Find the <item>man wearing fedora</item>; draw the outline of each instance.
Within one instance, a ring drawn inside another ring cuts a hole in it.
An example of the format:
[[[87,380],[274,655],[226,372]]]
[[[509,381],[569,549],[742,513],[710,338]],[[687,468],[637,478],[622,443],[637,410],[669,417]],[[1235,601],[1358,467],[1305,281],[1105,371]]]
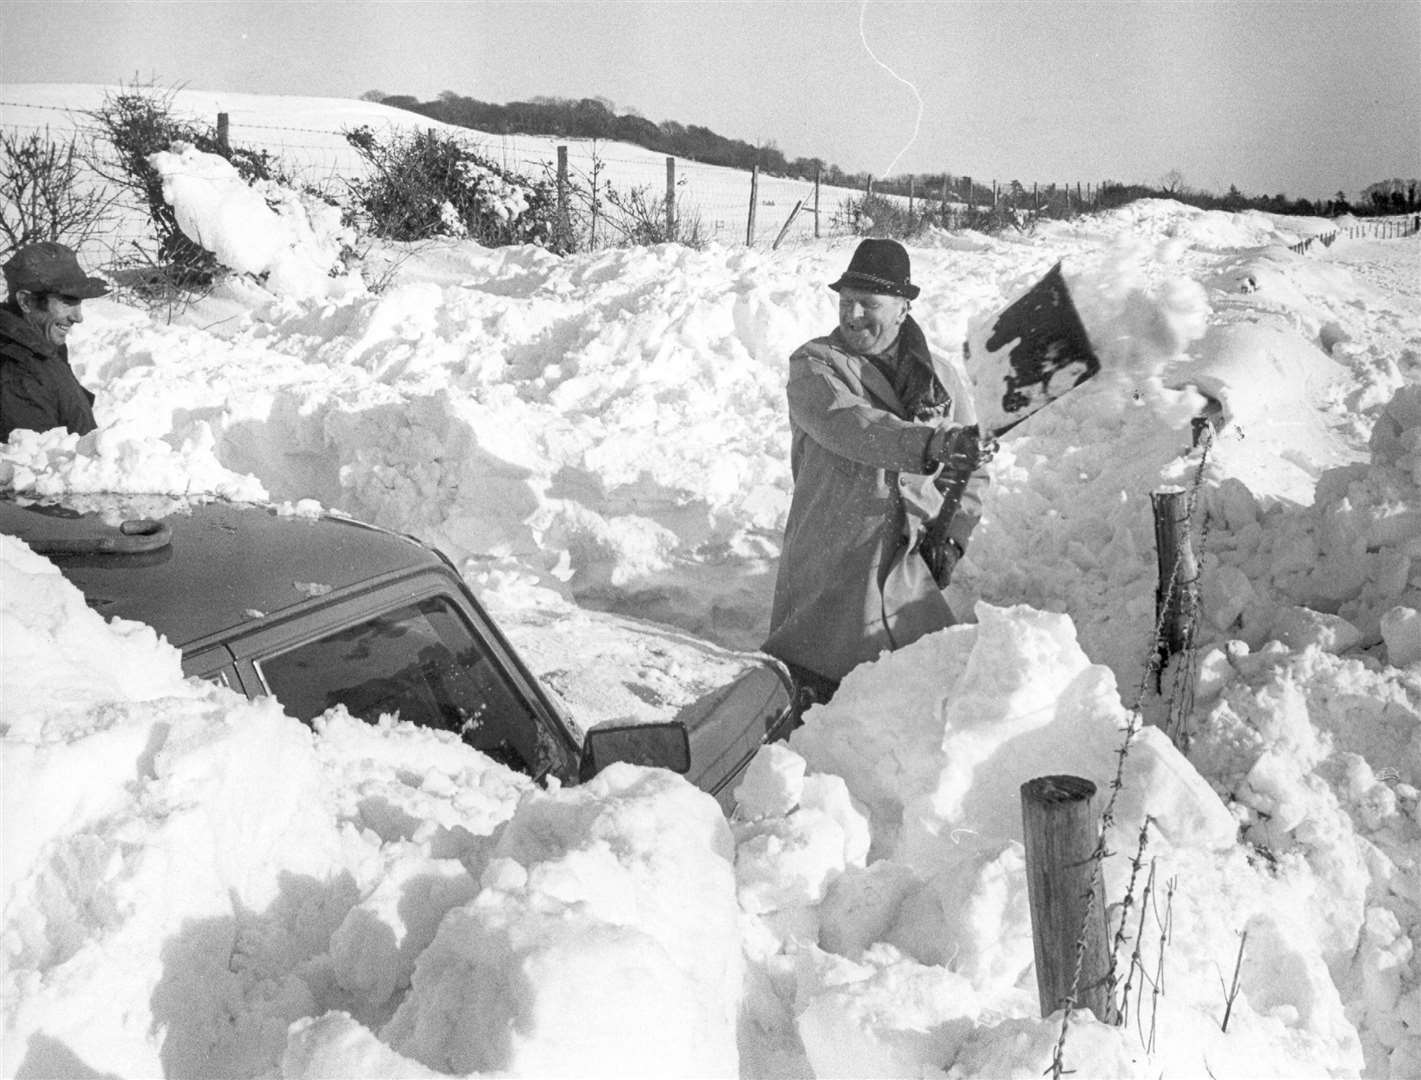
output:
[[[15,429],[45,431],[58,426],[80,435],[93,431],[97,424],[91,407],[95,396],[80,384],[68,361],[67,339],[70,329],[82,320],[81,301],[104,295],[109,289],[104,281],[83,272],[73,251],[58,242],[44,241],[23,246],[3,267],[8,296],[0,311],[0,441],[8,441]]]
[[[908,252],[894,240],[871,238],[860,243],[843,275],[829,287],[839,295],[838,327],[829,335],[811,340],[791,354],[787,389],[794,488],[779,565],[765,651],[787,663],[806,701],[826,701],[851,668],[956,621],[943,592],[978,520],[986,452],[979,438],[971,392],[962,371],[933,354],[908,308],[921,290],[912,283]]]

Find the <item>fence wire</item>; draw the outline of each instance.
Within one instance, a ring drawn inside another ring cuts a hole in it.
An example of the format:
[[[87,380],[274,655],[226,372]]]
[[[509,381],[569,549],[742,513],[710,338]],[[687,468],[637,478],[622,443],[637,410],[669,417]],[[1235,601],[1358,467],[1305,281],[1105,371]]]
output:
[[[750,227],[751,173],[674,157],[676,219],[701,240],[769,246],[772,242],[803,242],[819,237],[851,235],[854,227],[843,206],[864,194],[855,189],[821,185],[816,216],[813,181],[765,176],[758,178],[753,231]],[[615,187],[623,193],[640,189],[658,203],[663,199],[667,183],[666,155],[649,149],[640,154],[619,143],[608,153],[598,141],[490,134],[440,127],[441,133],[505,168],[535,180],[556,181],[557,146],[566,146],[570,180],[585,187],[597,176],[604,187],[609,170],[615,173]],[[229,141],[275,156],[295,181],[325,190],[338,183],[366,178],[371,166],[347,143],[345,130],[253,123],[231,116],[227,128]],[[36,109],[67,119],[66,130],[91,141],[105,134],[86,109],[0,100],[0,108]],[[0,119],[0,128],[22,133],[51,131],[51,125],[7,115]],[[174,115],[195,125],[205,122],[202,118],[174,110]],[[796,206],[800,207],[789,230],[784,230]],[[389,132],[407,129],[389,126]]]
[[[1294,253],[1305,254],[1315,242],[1329,248],[1338,238],[1394,239],[1407,237],[1421,231],[1421,215],[1414,215],[1399,219],[1394,216],[1383,220],[1362,221],[1355,225],[1340,228],[1328,233],[1308,237],[1288,247]]]
[[[1085,960],[1087,928],[1095,910],[1096,897],[1102,883],[1104,861],[1115,853],[1108,849],[1107,836],[1115,826],[1115,811],[1131,746],[1144,723],[1144,705],[1165,641],[1165,627],[1175,589],[1188,585],[1186,651],[1178,656],[1176,671],[1194,667],[1194,627],[1198,612],[1198,574],[1192,582],[1180,582],[1184,549],[1183,544],[1163,589],[1144,668],[1116,756],[1116,770],[1109,784],[1110,795],[1101,814],[1096,846],[1091,857],[1093,865],[1084,918],[1076,943],[1075,966],[1050,1069],[1053,1080],[1058,1080],[1072,1070],[1065,1069],[1064,1050],[1078,997]],[[1106,979],[1113,1001],[1119,948],[1124,942],[1123,930],[1134,902],[1134,885],[1139,873],[1147,841],[1149,819],[1142,828],[1132,866],[1130,885],[1121,903],[1120,924],[1113,943]],[[1202,440],[1198,465],[1188,491],[1187,516],[1192,528],[1198,497],[1214,437],[1210,436]],[[1192,702],[1193,674],[1188,677],[1188,706],[1181,695],[1178,724],[1185,725]],[[1172,689],[1168,715],[1175,717],[1175,700]],[[1200,541],[1200,555],[1203,545],[1204,531]],[[1120,1006],[1112,1004],[1118,1015]]]
[[[760,176],[751,228],[750,173],[732,166],[710,165],[674,156],[677,180],[675,202],[678,219],[695,228],[702,240],[747,244],[800,243],[818,238],[857,235],[860,224],[848,208],[869,193],[948,229],[965,227],[984,214],[1002,216],[1002,225],[1026,228],[1038,216],[1068,215],[1092,207],[1091,185],[1071,184],[1026,187],[973,181],[970,176],[948,177],[948,185],[914,194],[821,184],[816,213],[813,181],[782,177]],[[666,153],[651,150],[639,151],[629,144],[571,137],[484,133],[420,117],[407,124],[386,124],[380,129],[391,133],[427,125],[509,169],[533,178],[553,176],[558,145],[567,147],[570,168],[584,174],[613,165],[619,186],[658,192],[664,190]],[[370,166],[345,142],[345,129],[262,123],[229,114],[229,131],[255,134],[243,141],[280,159],[294,179],[323,190],[333,183],[362,178]],[[1339,235],[1388,238],[1421,231],[1421,216],[1411,222],[1365,223],[1301,241],[1292,248],[1302,253],[1319,240],[1327,246]],[[75,131],[89,138],[103,133],[92,122],[92,109],[0,99],[0,109],[33,110],[67,118]],[[0,118],[0,126],[19,131],[45,131],[49,126],[12,116]],[[207,121],[194,110],[173,105],[171,115],[199,124]]]
[[[1006,223],[1020,228],[1064,199],[1067,210],[1084,208],[1079,185],[1037,190],[996,189],[960,176],[944,187],[910,194],[820,183],[805,179],[753,174],[731,166],[713,165],[671,155],[675,163],[675,211],[688,236],[728,244],[775,246],[860,234],[862,223],[850,208],[870,193],[900,210],[956,229],[972,223],[972,213],[1000,211]],[[592,139],[478,132],[420,117],[409,124],[368,125],[388,134],[426,126],[512,171],[536,179],[554,179],[558,146],[566,147],[570,174],[583,181],[612,167],[619,191],[641,189],[659,203],[666,186],[666,153]],[[333,186],[366,177],[370,167],[346,142],[346,131],[313,126],[262,123],[228,112],[228,139],[275,156],[293,179],[330,194]],[[0,127],[20,131],[47,131],[50,125],[26,118],[29,109],[64,118],[75,133],[90,138],[103,135],[89,108],[0,100],[0,109],[21,110],[21,115],[0,116]],[[170,104],[172,117],[201,126],[211,122],[192,108]],[[958,189],[965,184],[972,189],[965,197]]]

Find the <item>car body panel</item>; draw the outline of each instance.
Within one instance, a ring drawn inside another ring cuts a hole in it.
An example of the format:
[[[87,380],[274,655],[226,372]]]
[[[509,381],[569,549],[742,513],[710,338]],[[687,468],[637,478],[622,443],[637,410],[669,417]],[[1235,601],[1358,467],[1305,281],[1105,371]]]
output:
[[[671,627],[623,615],[568,606],[517,612],[504,620],[504,627],[523,658],[568,714],[590,727],[601,722],[681,722],[689,729],[693,753],[691,779],[706,790],[714,790],[726,807],[744,769],[763,742],[787,736],[797,716],[791,712],[792,684],[782,664],[761,654],[725,649]]]
[[[686,726],[690,739],[692,768],[687,779],[720,798],[724,804],[733,797],[733,790],[763,742],[788,736],[786,711],[788,692],[779,674],[769,666],[758,665],[748,669],[732,683],[698,699],[678,712],[675,718]],[[754,723],[727,723],[730,717],[755,717]]]
[[[299,609],[334,591],[369,586],[410,571],[428,562],[431,552],[415,540],[340,517],[283,515],[268,507],[220,502],[188,503],[161,519],[171,530],[171,543],[164,549],[134,557],[118,554],[50,555],[99,613],[149,623],[187,653],[269,613]],[[98,538],[118,527],[116,520],[106,523],[53,506],[24,506],[0,502],[0,530],[28,541],[57,530],[73,540],[87,533]]]
[[[167,506],[132,529],[119,529],[135,508],[117,496],[107,503],[88,496],[71,506],[26,506],[0,499],[0,531],[54,551],[49,556],[99,614],[148,623],[183,653],[184,674],[218,680],[252,698],[270,693],[262,664],[395,610],[440,597],[459,617],[539,728],[539,765],[528,770],[576,784],[583,731],[599,722],[678,723],[687,730],[692,757],[688,779],[715,796],[727,812],[733,807],[733,789],[760,745],[769,737],[783,737],[790,723],[790,683],[782,668],[767,657],[726,651],[663,627],[622,618],[594,616],[586,626],[580,608],[562,613],[583,646],[595,651],[599,629],[612,625],[635,644],[636,670],[620,678],[624,694],[614,712],[594,709],[578,723],[563,694],[551,694],[445,557],[412,538],[336,516],[282,515],[268,507],[214,501]],[[132,532],[134,551],[114,550],[126,544],[119,532]],[[669,671],[648,675],[659,662]]]

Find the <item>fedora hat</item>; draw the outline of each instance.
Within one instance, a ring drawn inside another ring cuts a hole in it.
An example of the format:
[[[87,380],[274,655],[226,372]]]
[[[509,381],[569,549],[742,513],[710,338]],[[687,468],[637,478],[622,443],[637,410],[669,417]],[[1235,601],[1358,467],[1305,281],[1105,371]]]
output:
[[[103,279],[87,275],[81,268],[73,251],[62,244],[52,241],[41,241],[24,246],[4,265],[3,272],[9,292],[27,291],[38,293],[52,293],[79,299],[89,299],[104,295],[110,290]]]
[[[848,267],[841,277],[828,287],[837,292],[844,287],[859,289],[867,292],[901,297],[911,300],[919,295],[920,289],[911,282],[909,255],[902,245],[891,239],[869,238],[862,241],[854,252]]]

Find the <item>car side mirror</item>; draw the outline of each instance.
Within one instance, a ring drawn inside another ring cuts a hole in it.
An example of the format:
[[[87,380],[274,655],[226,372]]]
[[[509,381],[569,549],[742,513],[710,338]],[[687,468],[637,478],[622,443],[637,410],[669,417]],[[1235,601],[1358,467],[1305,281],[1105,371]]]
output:
[[[579,773],[579,780],[584,783],[613,762],[625,762],[638,765],[665,768],[680,774],[689,772],[691,760],[688,729],[679,721],[647,724],[601,724],[587,731],[582,751]]]

